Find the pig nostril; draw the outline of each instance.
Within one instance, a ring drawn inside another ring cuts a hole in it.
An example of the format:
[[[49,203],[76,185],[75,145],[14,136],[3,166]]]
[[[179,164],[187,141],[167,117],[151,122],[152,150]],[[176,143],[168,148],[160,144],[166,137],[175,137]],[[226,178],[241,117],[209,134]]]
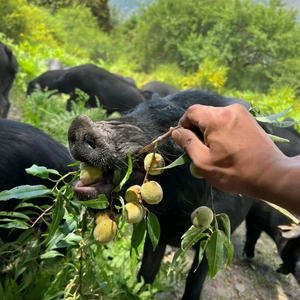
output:
[[[93,139],[89,136],[88,135],[84,135],[83,140],[84,142],[88,144],[91,148],[95,149],[96,148],[96,144],[94,139]]]

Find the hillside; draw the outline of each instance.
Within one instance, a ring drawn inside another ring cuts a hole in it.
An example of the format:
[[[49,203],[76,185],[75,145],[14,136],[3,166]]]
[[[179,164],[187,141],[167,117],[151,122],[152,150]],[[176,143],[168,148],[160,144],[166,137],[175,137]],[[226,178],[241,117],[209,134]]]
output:
[[[139,6],[140,5],[145,5],[150,4],[156,0],[109,0],[110,5],[114,6],[123,13],[125,17],[129,17]],[[286,8],[294,8],[300,11],[300,1],[298,0],[285,0],[284,3],[286,3]],[[253,2],[260,3],[267,3],[270,1],[268,0],[252,0]],[[300,13],[298,13],[298,20],[300,20]]]

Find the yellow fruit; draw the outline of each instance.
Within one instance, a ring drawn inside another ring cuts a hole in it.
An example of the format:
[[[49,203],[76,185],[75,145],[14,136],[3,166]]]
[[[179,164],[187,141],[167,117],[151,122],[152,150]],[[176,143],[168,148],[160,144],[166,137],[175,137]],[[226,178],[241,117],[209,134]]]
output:
[[[108,219],[110,219],[114,221],[115,220],[115,216],[114,212],[109,210],[104,210],[106,211],[99,211],[95,216],[95,221],[96,225],[100,223],[98,222],[101,222],[101,220]]]
[[[117,226],[116,222],[110,219],[111,218],[107,218],[102,220],[96,225],[96,226],[93,233],[94,237],[99,243],[104,244],[108,243],[109,242],[115,238],[117,231]]]
[[[141,193],[142,199],[148,203],[149,204],[156,204],[160,202],[162,200],[163,196],[163,191],[160,185],[155,181],[151,181],[144,183],[141,188]]]
[[[139,202],[141,200],[141,196],[140,191],[141,193],[141,187],[138,185],[133,185],[126,190],[125,194],[125,198],[126,202]]]
[[[155,157],[152,164],[148,174],[153,175],[158,175],[162,173],[163,171],[163,169],[157,170],[153,170],[157,168],[161,168],[165,165],[163,157],[160,154],[156,153],[155,153]],[[144,160],[144,168],[146,172],[149,168],[152,160],[153,154],[154,153],[151,153],[147,155]]]
[[[97,167],[95,167],[87,163],[81,163],[80,168],[81,169],[80,174],[80,179],[83,184],[86,185],[93,183],[97,178],[102,179],[103,177],[103,172]]]
[[[125,208],[126,220],[128,223],[132,223],[132,224],[140,222],[144,216],[144,211],[143,207],[139,204],[135,202],[130,202],[125,205]]]
[[[205,178],[200,174],[196,172],[198,172],[194,163],[192,161],[190,164],[190,171],[192,175],[196,178],[198,178],[200,179]]]
[[[198,228],[205,227],[209,226],[213,220],[213,213],[211,209],[209,207],[205,206],[200,206],[202,207],[199,207],[195,210],[193,212],[191,216],[191,220],[194,226]]]

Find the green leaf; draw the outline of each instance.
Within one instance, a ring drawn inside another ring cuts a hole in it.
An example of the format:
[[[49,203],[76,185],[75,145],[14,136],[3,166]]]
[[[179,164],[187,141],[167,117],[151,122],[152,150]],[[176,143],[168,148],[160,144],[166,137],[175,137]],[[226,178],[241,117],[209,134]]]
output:
[[[226,248],[227,252],[227,261],[225,267],[232,261],[234,253],[234,246],[231,240],[228,240],[228,238],[223,231],[219,231],[222,233],[223,238],[223,242]]]
[[[76,220],[73,217],[73,216],[68,217],[68,215],[65,216],[66,221],[60,226],[59,230],[55,233],[47,247],[47,250],[58,248],[58,243],[62,240],[74,229],[77,224]],[[63,246],[66,247],[67,245]]]
[[[0,216],[5,216],[17,218],[21,218],[23,219],[30,220],[30,218],[26,215],[22,213],[13,212],[9,212],[1,211],[0,214]]]
[[[291,142],[287,139],[283,138],[270,134],[267,133],[267,134],[273,142]]]
[[[148,213],[147,220],[147,227],[150,239],[152,243],[153,248],[153,252],[155,250],[159,241],[160,235],[160,226],[159,222],[157,218],[153,213],[149,211]]]
[[[121,206],[122,210],[121,223],[119,227],[119,230],[121,230],[125,224],[126,222],[126,216],[125,203],[124,199],[120,196],[119,195],[119,199],[121,203],[122,207]]]
[[[208,227],[198,228],[196,228],[193,224],[188,230],[182,237],[181,248],[183,251],[187,251],[189,249],[196,243],[201,239],[208,236],[208,234],[203,232],[208,229]]]
[[[45,167],[41,166],[41,167],[34,164],[29,168],[25,169],[26,173],[43,179],[47,179],[49,178],[49,174],[54,174],[60,176],[59,172],[53,169],[48,169]]]
[[[131,247],[136,250],[139,249],[140,245],[142,245],[143,242],[145,238],[146,232],[146,223],[144,219],[142,219],[139,223],[135,224],[133,224],[133,231],[131,239]]]
[[[64,256],[63,254],[59,252],[54,250],[51,250],[41,255],[40,256],[41,259],[45,259],[52,258],[59,256]]]
[[[208,275],[212,278],[214,277],[221,268],[223,260],[224,251],[223,246],[223,240],[222,231],[218,230],[214,231],[209,240],[206,249],[206,255],[208,262],[209,269],[208,271]]]
[[[186,251],[181,250],[183,249],[178,249],[175,253],[172,260],[171,264],[168,270],[167,275],[168,276],[172,269],[174,269],[176,262],[178,261],[179,266],[183,266],[182,265],[184,262],[186,255]]]
[[[75,166],[77,166],[81,164],[81,162],[80,161],[76,161],[76,162],[69,164],[68,167]]]
[[[76,201],[80,204],[84,206],[86,206],[95,209],[104,209],[108,207],[109,206],[109,202],[105,194],[100,194],[98,199],[96,199],[85,201]]]
[[[219,214],[218,216],[222,222],[223,225],[225,230],[225,233],[227,237],[228,241],[230,241],[231,237],[231,229],[230,220],[227,214],[223,213]]]
[[[257,117],[255,117],[257,121],[263,122],[272,123],[278,118],[282,116],[291,110],[294,105],[291,106],[287,109],[279,113],[273,115],[263,116],[262,115]]]
[[[184,153],[183,155],[178,158],[172,163],[167,166],[166,166],[162,168],[157,168],[157,170],[160,169],[168,169],[178,166],[182,165],[191,161],[191,160],[187,153]]]
[[[50,192],[52,191],[42,185],[32,185],[34,186],[28,185],[22,185],[9,190],[7,190],[0,192],[0,201],[5,201],[13,198],[18,199],[28,199],[30,198],[48,194],[52,193]]]
[[[138,256],[144,244],[146,236],[146,223],[145,219],[142,219],[139,223],[135,224],[133,224],[133,230],[131,240],[130,256],[131,262],[131,268],[134,276],[134,271],[138,262]]]
[[[125,175],[119,184],[114,188],[114,192],[116,192],[116,193],[120,191],[121,191],[122,188],[125,183],[126,183],[130,176],[132,172],[132,163],[131,154],[129,150],[128,155],[128,167],[127,171]],[[114,179],[114,184],[115,182],[118,179]]]
[[[58,228],[60,223],[64,216],[65,211],[64,210],[63,204],[64,200],[63,196],[59,191],[57,198],[54,209],[52,215],[52,220],[49,229],[49,233],[47,237],[42,244],[46,243],[46,244],[51,240]]]
[[[4,224],[0,224],[0,228],[11,228],[24,229],[28,229],[29,227],[30,226],[26,223],[19,220],[12,220],[14,221]]]
[[[122,179],[126,177],[127,171],[126,169],[115,169],[113,176],[113,187],[116,188],[118,187],[122,180]]]
[[[201,262],[202,262],[203,256],[205,252],[209,239],[205,239],[207,240],[202,240],[200,243],[199,247],[198,262],[197,266],[194,271],[195,272],[198,268]]]

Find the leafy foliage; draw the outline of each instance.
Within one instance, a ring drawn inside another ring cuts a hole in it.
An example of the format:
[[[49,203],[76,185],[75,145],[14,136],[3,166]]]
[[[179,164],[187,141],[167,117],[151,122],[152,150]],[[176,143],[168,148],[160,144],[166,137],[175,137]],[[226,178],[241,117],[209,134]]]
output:
[[[27,218],[23,218],[22,214],[10,213],[4,222],[12,224],[11,228],[20,228],[16,222],[21,219],[28,225],[20,229],[25,229],[16,242],[5,244],[0,244],[1,263],[0,274],[2,282],[0,286],[0,295],[5,295],[6,299],[16,299],[16,294],[19,300],[40,299],[77,299],[78,297],[92,299],[114,299],[119,297],[123,299],[155,299],[158,292],[163,284],[165,292],[173,290],[173,283],[184,279],[183,275],[176,275],[166,278],[167,266],[162,268],[157,279],[157,285],[145,286],[143,282],[138,283],[135,276],[136,269],[127,263],[129,258],[131,244],[129,236],[132,230],[126,225],[122,228],[122,233],[114,243],[103,246],[94,242],[92,235],[94,224],[93,214],[88,213],[86,207],[73,200],[73,192],[69,183],[58,189],[58,181],[64,180],[62,178],[57,180],[55,186],[51,191],[47,189],[49,196],[53,197],[53,205],[42,208],[41,213],[34,223],[46,222],[48,229],[43,233],[31,224],[34,220]],[[47,170],[43,167],[34,166],[27,171],[44,178],[47,171],[52,174],[53,170]],[[0,200],[5,201],[6,192],[1,192]],[[16,197],[15,191],[11,191],[10,197]],[[30,198],[23,200],[29,205]],[[135,258],[139,256],[140,247]],[[123,272],[115,272],[121,268]],[[32,208],[28,207],[29,213]]]
[[[84,114],[90,117],[94,121],[106,118],[106,111],[100,108],[100,104],[98,108],[88,109],[84,106],[87,96],[83,93],[79,93],[77,103],[73,102],[73,107],[72,111],[66,111],[66,105],[65,103],[68,96],[62,97],[54,96],[47,98],[55,92],[53,91],[49,91],[45,93],[37,91],[27,98],[25,102],[19,104],[22,111],[23,120],[24,122],[39,128],[63,144],[67,145],[67,133],[69,125],[76,116],[80,114]],[[115,114],[110,117],[118,116]]]
[[[217,60],[211,60],[205,57],[203,64],[201,64],[196,72],[191,76],[184,77],[182,81],[183,86],[187,88],[198,88],[207,89],[221,93],[222,89],[226,83],[227,79],[227,72],[229,68],[227,67],[218,66]]]

